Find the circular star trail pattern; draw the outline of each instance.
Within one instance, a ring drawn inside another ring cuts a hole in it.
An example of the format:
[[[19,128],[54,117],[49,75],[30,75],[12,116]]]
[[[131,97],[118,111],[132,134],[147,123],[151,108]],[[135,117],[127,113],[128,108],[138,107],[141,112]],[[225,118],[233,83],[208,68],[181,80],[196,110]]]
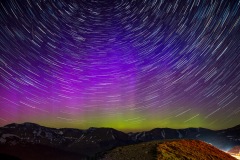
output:
[[[228,127],[239,124],[240,104],[240,5],[240,1],[224,0],[115,0],[28,0],[24,1],[16,0],[1,0],[0,5],[0,115],[0,124],[3,125],[14,122],[33,122],[54,127],[74,127],[78,128],[99,127],[111,127],[123,130],[143,130],[158,127],[170,127],[174,128],[193,127],[205,127],[215,129]]]

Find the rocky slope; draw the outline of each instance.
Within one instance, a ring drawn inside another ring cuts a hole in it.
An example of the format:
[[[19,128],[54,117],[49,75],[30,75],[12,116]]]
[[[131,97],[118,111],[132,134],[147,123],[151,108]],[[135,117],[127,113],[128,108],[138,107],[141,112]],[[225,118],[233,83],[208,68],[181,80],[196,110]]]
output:
[[[132,159],[141,160],[157,160],[155,159],[162,160],[197,160],[195,159],[202,160],[236,160],[235,158],[224,152],[211,145],[201,141],[195,140],[173,140],[169,141],[160,141],[146,142],[138,144],[121,147],[116,148],[111,151],[109,151],[104,155],[102,156],[102,160],[134,160]]]
[[[202,160],[235,160],[235,158],[211,145],[201,141],[197,140],[176,140],[178,141],[174,141],[166,142],[162,143],[157,146],[157,159],[160,160],[173,160],[182,159],[191,160],[195,159]]]

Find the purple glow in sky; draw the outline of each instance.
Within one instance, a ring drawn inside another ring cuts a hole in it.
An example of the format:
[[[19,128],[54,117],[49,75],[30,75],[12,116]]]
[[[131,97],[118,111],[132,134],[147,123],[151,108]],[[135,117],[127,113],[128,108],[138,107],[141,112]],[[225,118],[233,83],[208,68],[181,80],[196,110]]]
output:
[[[3,125],[14,122],[33,122],[52,127],[73,127],[77,128],[100,127],[111,127],[122,130],[143,130],[158,127],[180,128],[187,127],[203,127],[215,129],[230,127],[239,124],[240,105],[240,49],[240,34],[240,3],[236,1],[223,0],[203,1],[185,1],[179,0],[143,1],[114,0],[110,2],[106,0],[98,1],[90,0],[64,0],[54,1],[42,0],[32,1],[2,0],[0,4],[0,28],[0,124]]]

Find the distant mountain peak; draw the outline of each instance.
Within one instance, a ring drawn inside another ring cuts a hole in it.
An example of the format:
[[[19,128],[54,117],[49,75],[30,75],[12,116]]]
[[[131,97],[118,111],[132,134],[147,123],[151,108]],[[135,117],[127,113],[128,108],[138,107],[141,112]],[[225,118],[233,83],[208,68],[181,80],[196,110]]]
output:
[[[234,128],[240,129],[240,125],[236,125],[235,127],[231,127]]]
[[[32,126],[41,126],[38,124],[29,122],[25,122],[19,125]]]

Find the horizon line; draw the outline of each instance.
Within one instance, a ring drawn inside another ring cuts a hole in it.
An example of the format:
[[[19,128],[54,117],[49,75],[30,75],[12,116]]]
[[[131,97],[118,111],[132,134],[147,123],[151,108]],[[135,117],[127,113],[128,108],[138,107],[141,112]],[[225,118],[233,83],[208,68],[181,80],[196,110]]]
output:
[[[214,131],[218,131],[223,130],[234,128],[238,126],[240,126],[240,124],[232,126],[232,127],[225,128],[219,129],[212,129],[201,127],[193,127],[181,128],[177,128],[161,127],[156,127],[148,130],[136,131],[130,131],[128,132],[121,130],[110,127],[91,127],[84,129],[68,127],[62,127],[58,128],[58,127],[53,128],[55,127],[50,127],[36,123],[32,122],[26,122],[18,123],[12,122],[14,123],[5,124],[7,125],[0,126],[0,128],[13,124],[21,125],[26,124],[34,124],[42,127],[56,129],[69,129],[84,130],[88,130],[92,128],[100,129],[103,128],[108,129],[112,129],[126,133],[132,133],[145,132],[150,131],[156,129],[171,129],[176,130],[193,129],[206,129]]]

